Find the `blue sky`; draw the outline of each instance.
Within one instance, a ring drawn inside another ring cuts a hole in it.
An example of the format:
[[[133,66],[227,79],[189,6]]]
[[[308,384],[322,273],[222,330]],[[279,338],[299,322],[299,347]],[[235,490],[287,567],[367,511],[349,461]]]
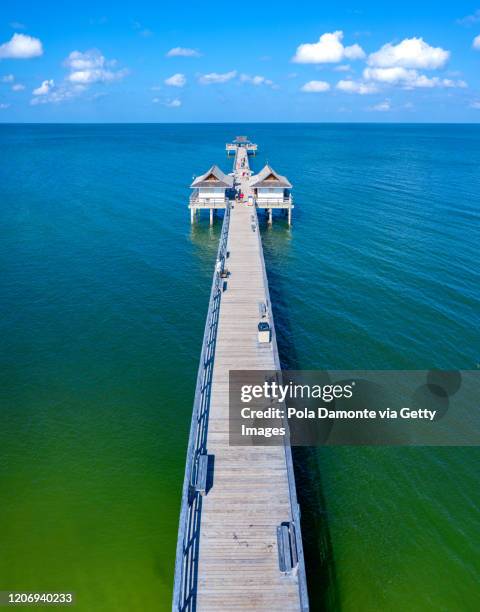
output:
[[[350,3],[288,2],[241,3],[159,2],[61,2],[2,0],[0,11],[0,122],[135,122],[362,121],[404,121],[479,122],[480,116],[480,4],[465,2],[449,3],[406,1],[399,3],[364,1]]]

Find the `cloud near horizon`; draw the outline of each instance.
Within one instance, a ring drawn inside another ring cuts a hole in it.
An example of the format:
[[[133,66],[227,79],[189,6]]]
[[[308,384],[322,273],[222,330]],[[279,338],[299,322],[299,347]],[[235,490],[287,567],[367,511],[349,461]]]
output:
[[[376,52],[372,53],[368,56],[367,63],[369,66],[382,68],[397,67],[416,69],[438,69],[444,67],[450,57],[450,52],[439,47],[432,47],[421,38],[414,37],[410,39],[406,38],[396,45],[389,43],[385,44]]]
[[[265,76],[259,75],[251,76],[244,73],[240,75],[240,81],[246,83],[250,83],[256,86],[265,85],[270,86],[274,86],[274,82],[270,79],[266,78]]]
[[[360,59],[364,59],[366,55],[362,48],[357,44],[345,47],[342,42],[344,35],[341,30],[330,33],[325,33],[321,35],[318,42],[314,43],[303,43],[298,46],[295,55],[292,59],[293,62],[306,64],[311,63],[315,64],[328,63],[337,63],[347,59],[351,60]]]
[[[32,91],[33,95],[37,96],[44,95],[48,94],[50,91],[54,86],[54,81],[55,80],[52,79],[48,80],[44,80],[41,85],[37,88]]]
[[[319,93],[329,91],[331,88],[330,84],[325,81],[313,80],[304,84],[301,88],[301,92],[314,93]]]
[[[455,81],[451,79],[436,77],[438,76],[430,77],[419,73],[417,70],[400,67],[378,68],[370,68],[366,67],[363,72],[363,76],[365,80],[392,85],[400,85],[406,89],[422,88],[445,87],[450,88],[457,87],[463,88],[468,85],[462,80]]]
[[[34,94],[34,97],[30,101],[30,106],[36,106],[42,104],[46,104],[53,103],[57,104],[65,101],[74,99],[78,95],[85,90],[85,86],[67,87],[64,83],[58,87],[54,85],[48,86],[48,92],[40,94]],[[45,80],[40,87],[35,91],[41,90],[44,87]],[[53,79],[49,81],[53,84]]]
[[[72,51],[66,59],[64,63],[71,71],[67,78],[71,83],[90,84],[100,82],[111,82],[123,78],[127,73],[126,69],[114,71],[112,67],[116,65],[116,60],[112,60],[108,61],[98,50],[93,49],[83,52],[77,51]]]
[[[70,70],[63,83],[57,86],[52,79],[43,81],[41,85],[33,91],[34,97],[30,100],[31,105],[63,102],[76,98],[86,91],[93,85],[97,83],[107,84],[121,79],[129,72],[125,69],[117,70],[112,69],[117,65],[116,60],[108,60],[97,48],[83,52],[76,50],[71,52],[64,61],[63,65]]]
[[[237,76],[237,70],[233,70],[225,73],[218,73],[214,72],[206,74],[200,75],[198,79],[198,82],[203,85],[206,85],[220,83],[224,83],[229,81],[233,79]]]
[[[391,110],[391,104],[390,100],[387,99],[382,102],[376,104],[370,107],[369,110],[373,111],[382,112],[386,112]]]
[[[183,105],[182,113],[194,112],[197,105],[183,95],[184,91],[202,92],[198,105],[217,104],[224,90],[231,89],[242,95],[259,94],[267,106],[277,103],[271,98],[270,89],[283,89],[277,100],[286,118],[292,113],[287,94],[296,95],[295,103],[303,104],[310,112],[318,104],[321,114],[331,111],[330,101],[340,99],[358,110],[386,110],[380,105],[391,104],[396,112],[402,109],[401,99],[407,97],[406,90],[440,90],[427,95],[415,94],[419,100],[443,96],[446,101],[468,105],[469,101],[458,88],[466,88],[468,79],[475,100],[475,76],[463,53],[470,55],[470,63],[475,60],[473,49],[480,51],[480,29],[475,25],[469,32],[456,27],[458,39],[436,30],[421,32],[406,30],[403,39],[396,29],[389,31],[391,35],[378,39],[359,38],[347,29],[324,28],[315,30],[313,35],[299,35],[285,52],[281,45],[255,49],[253,54],[241,53],[237,60],[244,64],[229,63],[227,53],[201,42],[185,36],[187,43],[199,42],[203,51],[214,59],[217,51],[218,64],[202,60],[187,60],[203,56],[197,48],[179,46],[166,49],[179,39],[167,43],[156,58],[162,65],[148,65],[143,56],[131,60],[130,68],[138,68],[129,94],[145,97],[144,102],[150,103],[154,95],[161,106],[177,108]],[[34,105],[76,99],[75,108],[101,94],[109,84],[120,81],[130,72],[114,59],[108,59],[97,47],[81,51],[77,45],[69,46],[56,58],[54,50],[60,48],[37,28],[50,52],[40,61],[27,64],[30,74],[17,70],[16,65],[4,64],[6,73],[0,81],[10,84],[2,88],[3,101],[12,103],[16,109],[23,103]],[[44,49],[40,39],[8,29],[8,39],[0,45],[0,59],[26,59],[44,55]],[[257,56],[267,50],[275,63],[261,66],[274,80],[253,71],[261,68]],[[298,80],[288,82],[290,61],[297,64]],[[120,51],[106,51],[107,40],[99,45],[106,52],[121,59]],[[11,93],[26,88],[22,83],[27,84],[29,96]],[[480,11],[469,16],[469,24],[475,24]],[[451,50],[455,52],[455,65],[449,70]],[[133,27],[141,33],[142,24],[134,22]],[[152,92],[147,91],[150,82],[156,82]],[[121,96],[112,105],[123,103]],[[130,31],[130,42],[137,40]],[[464,73],[459,72],[465,58]],[[366,95],[367,101],[354,98]],[[62,62],[69,48],[73,49]],[[316,42],[298,43],[309,39]],[[140,82],[144,74],[149,78]],[[320,98],[326,102],[319,106]],[[423,111],[421,104],[415,109]],[[228,70],[235,66],[239,70]],[[367,99],[370,94],[378,95]]]
[[[374,84],[365,83],[346,79],[348,80],[341,80],[337,83],[336,88],[341,91],[346,93],[353,94],[365,95],[377,93],[379,91],[378,87]]]
[[[450,57],[450,52],[440,47],[434,47],[425,42],[421,37],[405,38],[397,44],[387,43],[377,51],[372,53],[368,56],[361,80],[342,80],[337,83],[337,89],[349,93],[356,93],[362,95],[379,91],[379,87],[400,87],[407,90],[419,88],[467,88],[467,83],[463,80],[456,80],[423,74],[418,70],[425,70],[432,71],[444,68]]]

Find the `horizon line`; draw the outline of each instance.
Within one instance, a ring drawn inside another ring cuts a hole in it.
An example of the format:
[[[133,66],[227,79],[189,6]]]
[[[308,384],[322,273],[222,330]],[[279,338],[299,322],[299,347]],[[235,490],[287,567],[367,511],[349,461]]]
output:
[[[177,121],[173,122],[167,121],[40,121],[25,121],[21,122],[9,121],[0,121],[0,125],[16,126],[25,125],[248,125],[252,124],[257,125],[460,125],[473,126],[480,125],[480,120],[476,122],[468,121],[225,121],[221,122],[211,121]]]

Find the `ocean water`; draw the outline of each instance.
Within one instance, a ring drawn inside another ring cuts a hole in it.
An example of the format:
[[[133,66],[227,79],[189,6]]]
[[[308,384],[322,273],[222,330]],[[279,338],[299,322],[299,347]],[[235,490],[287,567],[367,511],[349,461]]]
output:
[[[293,182],[296,203],[291,230],[280,217],[262,231],[282,361],[289,368],[367,369],[475,368],[479,367],[479,267],[480,125],[4,125],[0,125],[0,263],[1,337],[0,520],[0,590],[76,591],[78,611],[148,611],[170,609],[178,513],[196,371],[220,223],[210,228],[206,217],[191,227],[187,206],[190,179],[216,162],[227,172],[230,168],[222,147],[237,133],[247,133],[261,148],[254,169],[268,161]],[[312,609],[352,611],[474,611],[479,605],[480,453],[476,448],[328,448],[295,451]]]

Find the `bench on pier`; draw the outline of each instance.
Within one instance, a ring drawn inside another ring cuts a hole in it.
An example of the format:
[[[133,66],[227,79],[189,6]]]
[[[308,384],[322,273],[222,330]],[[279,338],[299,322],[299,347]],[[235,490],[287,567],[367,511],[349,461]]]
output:
[[[203,496],[207,494],[209,487],[208,477],[209,473],[210,456],[207,454],[200,454],[198,457],[197,471],[195,485],[195,490]],[[211,457],[213,458],[213,454]]]
[[[260,318],[262,319],[267,318],[267,315],[268,311],[267,306],[265,302],[259,302],[258,305]]]
[[[296,573],[298,566],[298,560],[295,536],[295,525],[291,522],[283,522],[277,528],[277,539],[279,566],[280,572],[285,573],[283,574]]]
[[[207,486],[208,464],[208,454],[201,454],[198,458],[198,463],[196,479],[195,486],[196,491],[202,495],[206,495]]]

